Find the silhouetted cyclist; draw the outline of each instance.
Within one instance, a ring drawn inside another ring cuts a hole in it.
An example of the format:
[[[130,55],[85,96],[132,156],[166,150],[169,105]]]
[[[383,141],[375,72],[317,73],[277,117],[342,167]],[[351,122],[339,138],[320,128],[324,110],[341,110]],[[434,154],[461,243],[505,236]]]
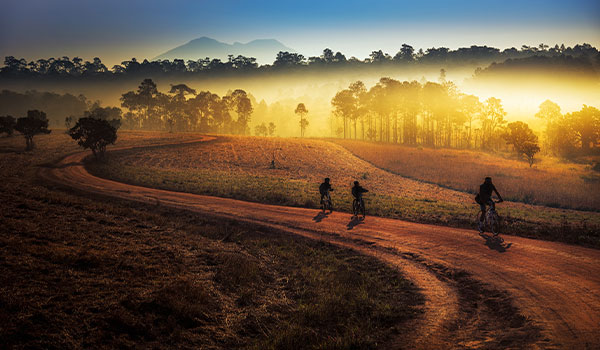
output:
[[[483,184],[480,185],[480,189],[478,194],[475,198],[476,202],[480,204],[481,212],[479,219],[479,230],[481,234],[483,231],[485,215],[487,208],[486,206],[490,206],[491,208],[495,208],[495,204],[491,197],[494,191],[498,197],[498,202],[504,202],[501,196],[493,184],[491,177],[486,177]]]
[[[352,188],[352,196],[354,197],[353,208],[353,212],[354,216],[358,216],[359,212],[362,212],[363,216],[364,218],[365,216],[365,207],[364,202],[362,196],[362,194],[368,192],[368,190],[367,190],[361,186],[360,185],[358,181],[354,181],[354,185]]]
[[[330,178],[325,178],[323,183],[319,185],[319,191],[321,195],[321,199],[320,203],[323,204],[324,199],[327,197],[329,197],[329,192],[334,190],[332,189],[330,182]]]

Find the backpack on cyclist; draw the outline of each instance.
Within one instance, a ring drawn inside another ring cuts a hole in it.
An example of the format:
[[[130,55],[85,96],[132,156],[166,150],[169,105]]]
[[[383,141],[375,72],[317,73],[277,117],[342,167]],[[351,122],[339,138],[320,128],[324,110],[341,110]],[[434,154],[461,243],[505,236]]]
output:
[[[481,204],[483,204],[481,200],[480,194],[478,193],[475,197],[474,199],[476,203]]]

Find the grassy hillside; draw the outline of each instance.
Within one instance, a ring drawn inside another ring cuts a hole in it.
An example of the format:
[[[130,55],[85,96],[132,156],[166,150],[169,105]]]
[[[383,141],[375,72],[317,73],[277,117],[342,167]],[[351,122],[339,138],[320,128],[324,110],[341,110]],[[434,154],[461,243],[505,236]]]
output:
[[[96,175],[134,184],[172,190],[234,198],[260,202],[316,208],[319,203],[318,186],[324,177],[331,177],[334,190],[332,198],[336,209],[350,211],[351,202],[350,187],[352,181],[358,180],[371,191],[366,197],[368,214],[422,222],[463,227],[472,227],[479,208],[473,201],[473,195],[432,184],[403,177],[381,169],[354,156],[341,146],[323,140],[309,140],[249,137],[222,137],[208,143],[130,150],[114,152],[105,163],[92,162],[87,166]],[[544,207],[515,202],[504,202],[498,208],[504,219],[504,232],[594,246],[600,246],[598,231],[600,217],[598,213]],[[269,167],[274,152],[276,161],[275,170]]]
[[[428,182],[460,191],[474,192],[486,176],[490,176],[505,199],[532,204],[537,204],[554,207],[600,211],[600,196],[594,194],[600,193],[600,174],[588,165],[571,163],[562,163],[555,158],[541,157],[531,169],[526,162],[476,151],[441,149],[419,148],[349,140],[331,140],[345,148],[358,157],[390,172],[414,179]]]
[[[77,349],[86,348],[170,348],[195,349],[203,347],[214,349],[249,348],[261,349],[370,348],[394,336],[402,337],[416,316],[423,301],[413,286],[394,270],[372,258],[362,256],[353,251],[276,232],[199,217],[188,213],[79,194],[39,182],[35,175],[38,168],[78,149],[74,142],[60,131],[36,138],[38,149],[23,154],[24,141],[21,137],[0,138],[0,224],[0,338],[4,347]],[[178,135],[151,133],[120,133],[119,145],[138,145],[197,138],[197,135]]]

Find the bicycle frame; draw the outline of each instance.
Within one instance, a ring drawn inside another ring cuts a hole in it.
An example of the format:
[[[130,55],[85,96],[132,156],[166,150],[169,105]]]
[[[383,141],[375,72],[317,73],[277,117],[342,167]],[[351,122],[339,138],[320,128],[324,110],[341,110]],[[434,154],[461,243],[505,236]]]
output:
[[[332,203],[329,190],[325,196],[323,196],[322,203],[322,209],[324,213],[328,208],[331,212],[332,210]]]
[[[366,217],[365,211],[364,200],[361,196],[360,199],[356,199],[356,197],[353,201],[353,212],[354,216],[358,216],[359,213],[362,213],[364,219],[365,215]]]
[[[490,231],[495,235],[499,234],[498,230],[499,218],[497,213],[494,207],[490,206],[486,211],[484,215],[484,221],[483,223],[484,227],[489,228]]]

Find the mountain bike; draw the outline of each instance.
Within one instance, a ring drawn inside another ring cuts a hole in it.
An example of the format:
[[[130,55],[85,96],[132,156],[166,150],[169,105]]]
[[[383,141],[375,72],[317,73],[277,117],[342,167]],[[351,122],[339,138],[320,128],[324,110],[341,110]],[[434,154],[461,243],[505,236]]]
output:
[[[330,212],[330,214],[333,210],[332,207],[332,203],[329,191],[328,191],[326,195],[323,198],[321,202],[322,210],[324,214],[328,209]]]
[[[479,221],[479,215],[482,211],[478,211],[476,218],[479,231],[482,233],[487,229],[495,236],[499,235],[500,223],[500,218],[496,210],[495,211],[495,206],[489,206],[486,211],[484,215],[484,222]],[[499,201],[494,201],[494,203],[499,203]]]
[[[365,211],[365,207],[363,198],[362,197],[359,199],[354,198],[352,207],[353,209],[353,217],[358,217],[359,213],[362,214],[364,220],[365,216],[366,218]]]

